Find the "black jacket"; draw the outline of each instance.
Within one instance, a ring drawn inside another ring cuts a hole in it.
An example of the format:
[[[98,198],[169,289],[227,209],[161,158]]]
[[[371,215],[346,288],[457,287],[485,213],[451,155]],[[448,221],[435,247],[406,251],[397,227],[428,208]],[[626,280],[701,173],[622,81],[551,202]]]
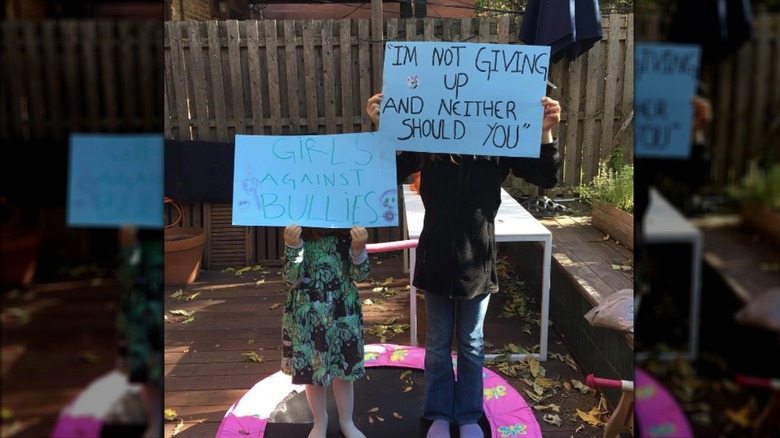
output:
[[[403,152],[397,156],[397,172],[399,184],[404,181],[415,171],[420,170],[420,193],[425,210],[423,228],[419,239],[413,284],[417,288],[439,295],[461,299],[498,291],[494,221],[501,201],[501,187],[509,173],[526,181],[544,188],[551,188],[557,184],[561,162],[557,140],[550,144],[542,144],[540,158],[523,158],[470,156],[464,155],[456,156],[457,164],[451,161],[449,155],[440,154],[440,159],[421,167],[421,152]]]

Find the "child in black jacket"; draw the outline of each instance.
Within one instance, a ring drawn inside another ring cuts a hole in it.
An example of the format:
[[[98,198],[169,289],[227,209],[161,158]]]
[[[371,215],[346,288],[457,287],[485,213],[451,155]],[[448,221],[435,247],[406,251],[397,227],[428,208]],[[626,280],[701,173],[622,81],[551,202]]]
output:
[[[413,285],[424,292],[427,319],[423,406],[422,417],[433,422],[428,432],[428,437],[449,437],[450,422],[459,424],[461,437],[483,437],[481,429],[477,424],[483,414],[482,368],[484,363],[483,324],[490,294],[498,291],[497,258],[494,222],[501,200],[501,187],[509,173],[544,188],[556,186],[561,162],[557,140],[553,138],[551,130],[560,120],[560,104],[546,96],[541,102],[544,107],[540,158],[501,157],[399,152],[396,159],[398,183],[403,183],[413,172],[420,171],[420,193],[425,209],[423,227],[418,244]],[[366,111],[378,128],[382,93],[372,96],[367,102]],[[451,349],[453,328],[457,339],[457,380],[452,371]]]

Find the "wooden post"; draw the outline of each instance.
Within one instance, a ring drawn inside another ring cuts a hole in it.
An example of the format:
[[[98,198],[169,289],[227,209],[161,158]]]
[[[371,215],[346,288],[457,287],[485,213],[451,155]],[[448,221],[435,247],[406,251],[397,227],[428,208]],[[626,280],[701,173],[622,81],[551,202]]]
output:
[[[383,57],[384,47],[383,24],[383,7],[382,0],[371,0],[372,10],[371,8],[372,31],[372,38],[373,71],[374,69],[372,95],[382,91],[382,85]]]

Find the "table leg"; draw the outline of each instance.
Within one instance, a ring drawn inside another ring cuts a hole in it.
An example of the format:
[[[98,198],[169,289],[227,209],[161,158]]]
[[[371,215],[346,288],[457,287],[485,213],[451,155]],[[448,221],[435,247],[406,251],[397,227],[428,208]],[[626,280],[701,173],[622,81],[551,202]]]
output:
[[[412,283],[413,283],[414,274],[416,258],[416,249],[412,247],[409,251],[409,265],[410,303],[410,342],[411,346],[417,346],[417,312],[416,289]]]
[[[552,236],[544,241],[542,283],[542,306],[541,325],[540,330],[541,334],[540,349],[540,361],[545,361],[547,357],[549,318],[550,294],[550,282],[551,256]]]

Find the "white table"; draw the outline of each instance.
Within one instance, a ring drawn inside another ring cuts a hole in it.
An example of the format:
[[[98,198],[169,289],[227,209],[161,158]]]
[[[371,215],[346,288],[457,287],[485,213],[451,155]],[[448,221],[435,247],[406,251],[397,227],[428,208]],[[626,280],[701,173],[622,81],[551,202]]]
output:
[[[501,197],[502,201],[495,222],[496,242],[530,242],[537,241],[543,243],[542,290],[542,300],[540,338],[540,352],[532,354],[536,360],[543,361],[547,358],[548,325],[549,313],[549,300],[552,234],[548,229],[529,213],[508,193],[502,188]],[[403,228],[408,239],[418,239],[423,228],[424,210],[423,204],[419,195],[411,190],[409,185],[403,185],[403,193],[405,216]],[[410,305],[410,330],[412,347],[417,345],[417,312],[416,289],[412,283],[414,276],[414,269],[416,258],[416,248],[410,248],[409,253]],[[526,354],[512,354],[509,360],[526,360]],[[497,354],[486,354],[486,360],[493,360]]]
[[[646,245],[659,244],[682,243],[691,245],[691,265],[690,306],[689,349],[685,352],[668,351],[664,352],[637,352],[636,357],[641,360],[651,355],[663,360],[670,360],[681,356],[689,360],[695,360],[698,355],[699,332],[698,328],[699,320],[700,294],[701,263],[702,257],[702,235],[700,230],[688,220],[655,189],[651,187],[648,207],[644,219],[644,237]]]

